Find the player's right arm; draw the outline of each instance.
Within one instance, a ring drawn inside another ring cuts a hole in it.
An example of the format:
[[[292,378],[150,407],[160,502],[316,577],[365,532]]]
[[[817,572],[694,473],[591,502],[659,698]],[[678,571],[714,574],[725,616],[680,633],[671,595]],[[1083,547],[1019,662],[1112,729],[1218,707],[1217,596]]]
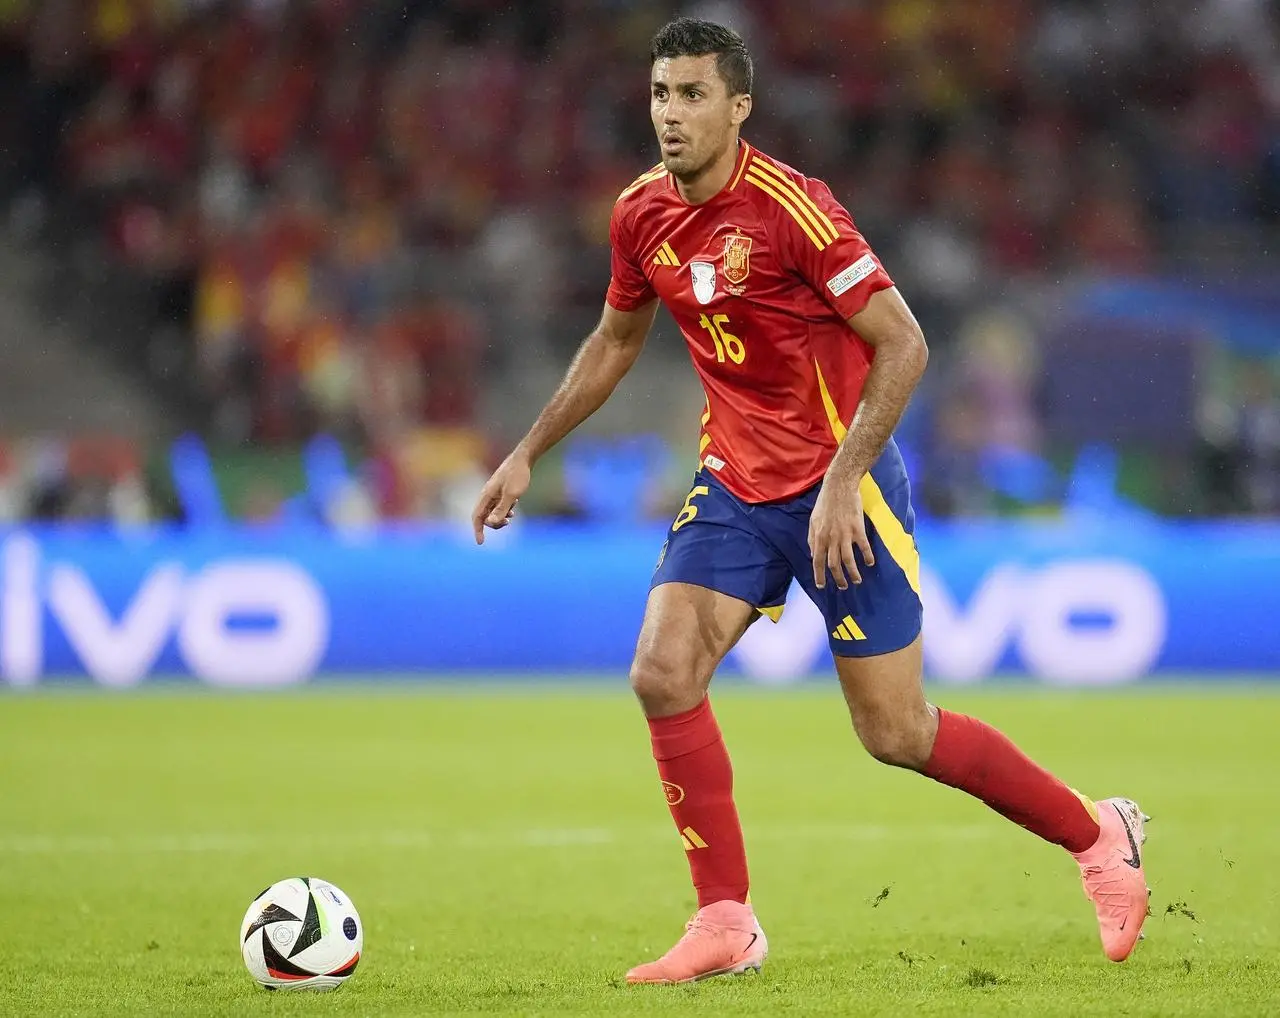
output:
[[[656,316],[657,300],[653,298],[633,310],[620,310],[607,302],[599,323],[582,343],[558,389],[526,435],[491,477],[480,494],[472,519],[477,544],[483,544],[485,527],[500,529],[509,522],[516,504],[529,486],[532,468],[539,458],[601,407],[634,363]]]

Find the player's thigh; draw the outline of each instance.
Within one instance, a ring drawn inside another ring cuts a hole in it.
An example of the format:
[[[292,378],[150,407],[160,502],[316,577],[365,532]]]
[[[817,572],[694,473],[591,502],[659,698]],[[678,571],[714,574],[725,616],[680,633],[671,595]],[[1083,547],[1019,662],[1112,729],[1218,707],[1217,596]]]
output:
[[[855,730],[867,750],[878,759],[888,763],[917,769],[924,766],[930,754],[936,730],[936,717],[925,698],[922,680],[922,638],[918,636],[908,646],[887,653],[862,657],[835,656],[836,670]]]
[[[752,510],[702,471],[695,478],[689,496],[673,522],[653,576],[650,597],[632,671],[633,686],[650,714],[666,714],[697,705],[716,667],[761,610],[783,605],[790,580],[789,564],[755,527]]]
[[[651,588],[631,673],[632,686],[651,716],[678,713],[696,706],[704,697],[713,673],[728,652],[758,615],[757,609],[747,602],[708,588],[682,582],[666,582]]]

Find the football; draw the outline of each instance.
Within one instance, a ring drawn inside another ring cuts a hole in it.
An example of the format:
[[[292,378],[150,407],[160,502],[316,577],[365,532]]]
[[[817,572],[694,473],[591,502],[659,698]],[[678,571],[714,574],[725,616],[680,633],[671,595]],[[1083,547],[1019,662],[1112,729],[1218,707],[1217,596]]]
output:
[[[240,943],[244,961],[252,977],[266,989],[302,989],[320,991],[336,989],[354,973],[361,955],[364,936],[362,922],[350,898],[335,885],[314,877],[290,877],[271,885],[255,897],[244,917],[240,931]]]

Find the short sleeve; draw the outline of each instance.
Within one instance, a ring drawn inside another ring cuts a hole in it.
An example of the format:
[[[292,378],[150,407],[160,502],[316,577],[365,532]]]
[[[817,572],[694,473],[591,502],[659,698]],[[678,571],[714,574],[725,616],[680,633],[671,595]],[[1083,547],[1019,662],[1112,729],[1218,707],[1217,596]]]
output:
[[[623,221],[623,202],[618,202],[613,209],[610,222],[611,263],[611,278],[606,297],[607,303],[617,310],[625,312],[633,311],[649,303],[656,298],[656,294],[632,252],[628,239],[628,232]]]
[[[794,190],[786,192],[789,207],[779,205],[777,222],[786,239],[785,248],[790,251],[792,264],[801,277],[845,320],[862,311],[875,293],[894,286],[893,281],[856,227],[849,214],[822,182],[810,179],[794,185]]]

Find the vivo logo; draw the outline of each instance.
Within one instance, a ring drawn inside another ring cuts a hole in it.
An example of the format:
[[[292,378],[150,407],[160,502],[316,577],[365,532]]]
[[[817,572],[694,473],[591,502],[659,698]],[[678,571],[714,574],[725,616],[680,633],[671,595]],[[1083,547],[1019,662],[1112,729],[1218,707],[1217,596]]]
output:
[[[1089,559],[1054,563],[1038,568],[1003,563],[985,575],[966,603],[958,602],[934,572],[921,570],[925,664],[928,675],[945,682],[971,683],[991,675],[1011,648],[1023,670],[1048,682],[1067,684],[1111,684],[1139,678],[1155,665],[1167,636],[1167,611],[1162,591],[1144,569],[1119,559]],[[792,682],[825,665],[828,643],[825,625],[818,609],[795,587],[782,620],[777,626],[762,622],[750,627],[733,654],[745,673],[765,682]]]
[[[174,562],[161,562],[148,572],[118,617],[111,616],[85,572],[69,562],[42,562],[39,545],[28,535],[16,535],[0,546],[0,675],[15,685],[33,685],[45,671],[43,625],[46,609],[89,675],[106,686],[128,687],[150,674],[171,636],[189,672],[217,686],[285,685],[303,680],[317,668],[329,641],[329,614],[324,595],[308,574],[288,561],[265,558],[224,559],[193,572]]]

